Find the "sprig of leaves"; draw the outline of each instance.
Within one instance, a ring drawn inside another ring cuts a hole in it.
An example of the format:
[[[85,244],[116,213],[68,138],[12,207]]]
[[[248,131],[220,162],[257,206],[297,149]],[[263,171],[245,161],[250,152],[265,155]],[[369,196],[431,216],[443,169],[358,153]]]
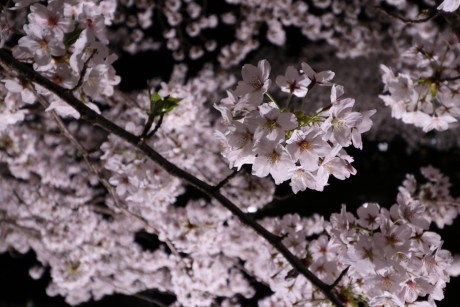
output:
[[[179,104],[182,99],[180,98],[176,98],[169,96],[163,98],[156,92],[150,95],[150,108],[148,120],[140,137],[142,139],[148,138],[154,135],[161,125],[164,115],[170,112],[176,108]],[[157,124],[152,132],[149,135],[148,132],[151,128],[154,121],[158,116],[159,118]]]

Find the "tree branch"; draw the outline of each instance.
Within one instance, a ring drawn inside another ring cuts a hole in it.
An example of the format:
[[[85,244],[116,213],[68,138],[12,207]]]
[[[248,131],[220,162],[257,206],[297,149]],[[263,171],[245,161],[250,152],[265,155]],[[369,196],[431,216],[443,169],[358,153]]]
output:
[[[425,17],[418,19],[410,19],[389,11],[382,7],[378,6],[374,6],[377,10],[388,16],[399,20],[407,24],[411,24],[422,23],[429,21],[429,20],[437,17],[441,12],[436,10],[435,8],[429,11],[429,12],[426,17]]]
[[[84,63],[84,65],[82,71],[81,71],[79,79],[77,83],[73,88],[69,89],[69,92],[72,92],[77,89],[83,84],[83,80],[85,76],[88,66],[89,62],[97,52],[97,49],[94,49],[91,54],[88,58]]]
[[[219,190],[227,183],[238,174],[239,171],[238,170],[234,170],[232,173],[222,180],[216,185],[215,184],[214,189],[218,191]]]
[[[449,81],[455,81],[460,79],[460,75],[456,76],[450,77],[440,78],[436,80],[440,82]]]
[[[53,109],[51,113],[62,134],[66,137],[82,156],[87,165],[93,173],[99,180],[113,199],[115,205],[119,208],[123,207],[120,203],[115,191],[108,181],[104,177],[99,169],[95,164],[90,161],[89,154],[82,144],[75,138],[58,115]],[[43,96],[39,95],[35,89],[31,86],[28,88],[33,92],[37,99],[40,103],[45,109],[49,107],[49,103]]]
[[[162,167],[170,174],[183,180],[217,201],[239,218],[241,222],[254,230],[261,236],[280,253],[281,253],[294,269],[304,276],[315,286],[334,304],[340,307],[345,306],[329,287],[330,286],[322,281],[314,274],[294,255],[289,250],[286,246],[282,244],[278,237],[271,233],[242,211],[232,202],[218,191],[212,186],[178,167],[166,159],[141,139],[102,116],[98,114],[72,95],[68,91],[42,76],[26,65],[18,61],[5,51],[0,49],[0,62],[4,63],[9,69],[17,73],[22,80],[33,82],[43,87],[52,92],[74,108],[80,113],[82,119],[102,129],[119,137],[132,145],[142,152],[150,159]]]
[[[348,272],[349,268],[349,266],[343,270],[338,277],[329,287],[331,289],[335,288],[346,274]]]
[[[152,123],[151,123],[149,127],[146,126],[146,129],[144,133],[143,133],[141,137],[147,139],[149,139],[155,135],[155,134],[158,130],[162,124],[164,116],[164,114],[161,114],[156,125],[155,126],[152,132],[148,133],[149,129],[150,130]]]

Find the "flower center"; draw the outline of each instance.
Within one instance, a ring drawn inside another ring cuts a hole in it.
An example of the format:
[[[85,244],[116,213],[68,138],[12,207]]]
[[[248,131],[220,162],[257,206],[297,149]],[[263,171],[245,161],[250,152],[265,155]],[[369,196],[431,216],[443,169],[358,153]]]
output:
[[[267,157],[269,161],[272,165],[276,164],[279,160],[280,158],[280,154],[275,151],[272,152],[272,153],[267,156]]]
[[[305,140],[304,140],[299,144],[300,150],[301,152],[310,151],[311,147],[311,143]]]
[[[332,120],[332,125],[336,127],[342,127],[344,126],[344,122],[340,119],[338,118],[336,118]]]
[[[264,125],[264,126],[267,130],[271,131],[275,129],[279,126],[276,120],[267,120],[267,121]]]
[[[41,40],[37,43],[39,43],[39,47],[42,49],[44,49],[48,48],[48,42],[45,40]]]
[[[368,260],[373,261],[374,257],[374,254],[372,248],[366,249],[368,248],[363,248],[364,254],[363,252],[364,259],[370,259]]]
[[[59,19],[55,16],[49,16],[47,21],[48,25],[48,27],[53,28],[57,26],[59,22]]]
[[[63,83],[63,79],[59,76],[56,76],[52,79],[54,83],[61,85]]]
[[[242,146],[240,147],[244,147],[247,144],[252,140],[252,135],[249,133],[244,133],[241,138]]]
[[[297,81],[294,80],[292,83],[289,83],[288,82],[289,86],[290,93],[293,93],[297,87]]]
[[[255,80],[250,82],[250,85],[256,90],[260,90],[263,86],[264,85],[262,81],[258,79]]]

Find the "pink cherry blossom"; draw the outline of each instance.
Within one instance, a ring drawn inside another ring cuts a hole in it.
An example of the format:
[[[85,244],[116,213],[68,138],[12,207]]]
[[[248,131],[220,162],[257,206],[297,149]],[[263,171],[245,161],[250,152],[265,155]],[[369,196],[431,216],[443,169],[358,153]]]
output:
[[[319,157],[325,157],[331,150],[330,145],[322,139],[322,134],[320,130],[314,127],[310,129],[297,130],[292,134],[291,138],[287,140],[287,144],[286,148],[294,159],[299,160],[302,167],[306,170],[310,171],[314,171],[318,169]]]
[[[248,95],[248,102],[250,105],[257,106],[262,102],[263,96],[268,89],[271,83],[269,78],[270,70],[270,63],[266,60],[259,61],[257,68],[253,65],[249,64],[244,65],[242,69],[242,73],[243,81],[239,81],[235,93],[236,95],[241,96]]]
[[[458,0],[445,0],[438,6],[438,10],[443,10],[447,12],[452,12],[456,10],[460,5],[460,1]]]
[[[294,162],[289,154],[285,148],[279,144],[274,147],[272,147],[268,144],[264,146],[259,146],[256,152],[257,155],[254,161],[252,173],[256,176],[260,177],[264,177],[270,174],[274,179],[276,184],[279,184],[287,180],[291,177],[294,170],[295,166]]]
[[[315,72],[307,63],[303,62],[304,63],[301,63],[302,70],[307,76],[310,81],[314,84],[322,85],[325,86],[329,86],[333,84],[330,81],[334,78],[335,74],[334,72],[330,71],[322,71],[318,73]]]
[[[293,66],[289,66],[286,70],[286,75],[281,75],[276,78],[276,83],[281,89],[281,91],[289,93],[294,95],[298,97],[304,97],[308,91],[308,87],[311,82],[305,75],[300,75],[298,71]]]

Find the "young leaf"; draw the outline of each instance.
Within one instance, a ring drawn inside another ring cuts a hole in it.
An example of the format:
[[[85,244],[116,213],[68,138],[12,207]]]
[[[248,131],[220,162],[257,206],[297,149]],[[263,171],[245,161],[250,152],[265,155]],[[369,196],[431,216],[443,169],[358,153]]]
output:
[[[75,27],[75,28],[72,32],[68,33],[65,34],[64,39],[64,45],[67,47],[69,47],[75,43],[79,37],[83,29],[79,28],[80,27]]]

